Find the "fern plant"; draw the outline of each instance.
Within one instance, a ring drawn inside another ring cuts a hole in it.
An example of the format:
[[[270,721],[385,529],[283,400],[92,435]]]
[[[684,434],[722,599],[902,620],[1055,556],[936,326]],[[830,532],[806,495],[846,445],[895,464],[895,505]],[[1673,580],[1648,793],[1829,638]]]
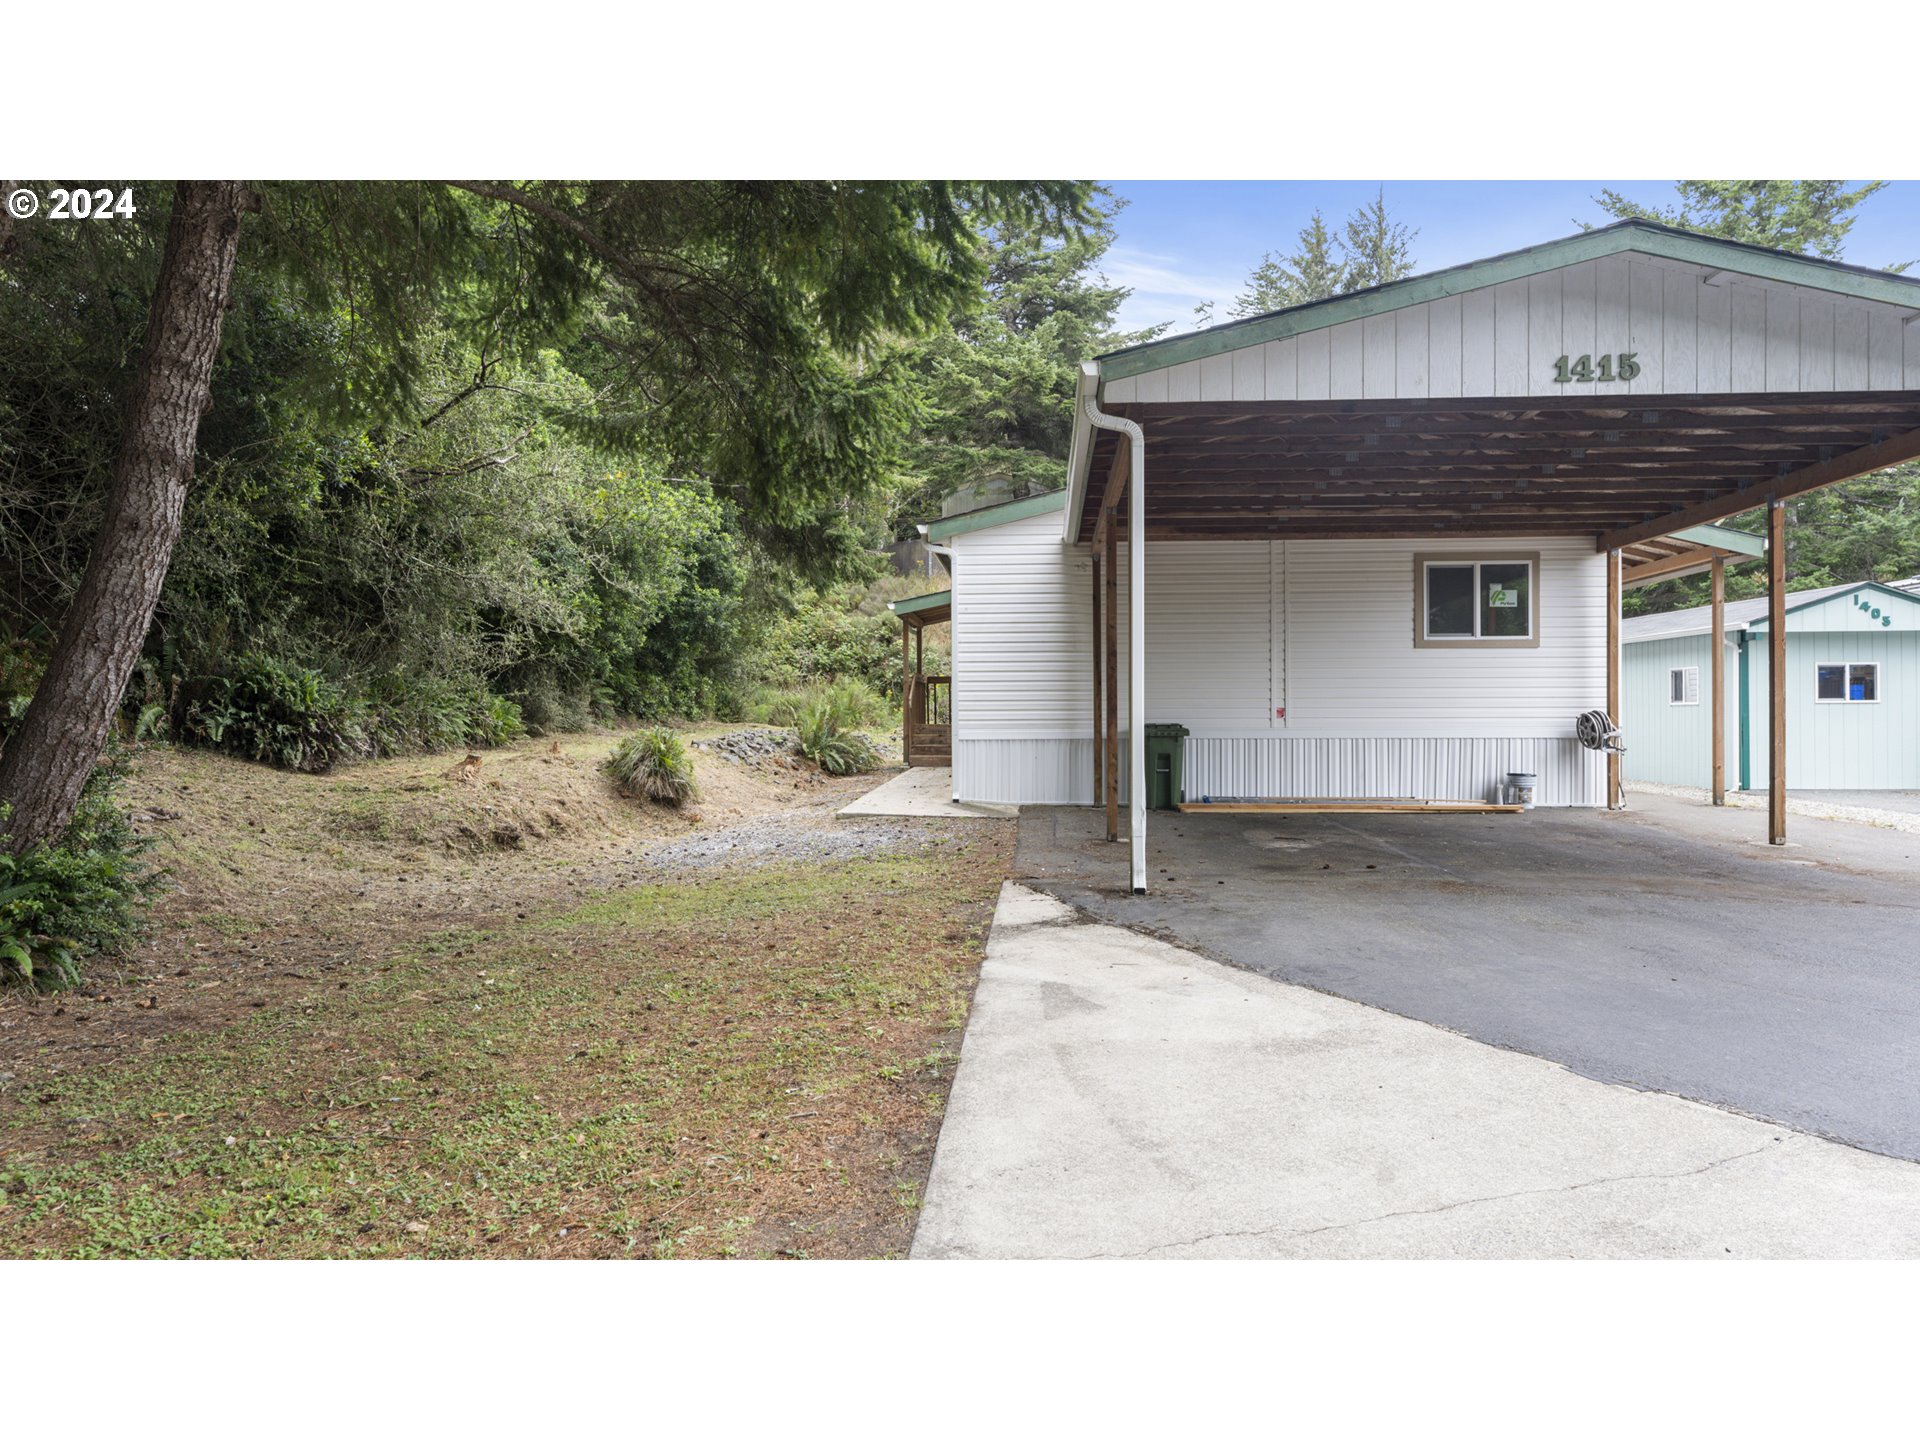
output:
[[[622,741],[605,761],[604,766],[622,793],[677,807],[697,797],[692,761],[679,737],[666,728],[655,728],[640,732]]]
[[[0,844],[0,981],[19,981],[47,991],[79,983],[83,961],[91,955],[121,953],[140,930],[145,903],[159,881],[144,857],[150,843],[136,835],[114,798],[120,777],[117,761],[109,760],[90,779],[76,818],[56,844],[39,844],[16,856]],[[0,837],[6,832],[6,815],[0,810]]]

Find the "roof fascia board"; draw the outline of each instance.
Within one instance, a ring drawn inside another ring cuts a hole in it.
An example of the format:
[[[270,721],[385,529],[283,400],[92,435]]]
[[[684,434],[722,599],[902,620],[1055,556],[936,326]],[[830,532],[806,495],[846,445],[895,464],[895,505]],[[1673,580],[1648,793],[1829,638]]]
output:
[[[889,603],[888,609],[897,615],[906,615],[950,604],[952,596],[949,589],[907,598]]]
[[[1864,590],[1878,592],[1920,605],[1920,597],[1879,582],[1868,581],[1857,584],[1830,594],[1787,604],[1784,613],[1788,616],[1847,598]],[[1752,629],[1767,629],[1768,617],[1764,614],[1750,625]],[[1790,593],[1788,599],[1793,601]]]
[[[929,540],[939,542],[960,535],[1049,513],[1065,507],[1068,492],[1062,489],[931,522],[926,533]]]
[[[1623,645],[1650,643],[1656,641],[1689,638],[1711,634],[1710,620],[1681,630],[1668,630],[1655,633],[1635,635],[1627,632],[1626,626],[1631,625],[1633,616],[1623,623],[1622,638]],[[1730,635],[1749,628],[1749,622],[1728,620],[1723,624],[1723,633]]]
[[[1098,363],[1103,381],[1124,378],[1479,289],[1593,259],[1631,251],[1758,279],[1800,286],[1920,312],[1920,280],[1870,274],[1709,237],[1630,224],[1593,231],[1365,291],[1190,335],[1173,337],[1103,357]]]
[[[1082,363],[1076,385],[1073,425],[1068,474],[1068,497],[1063,524],[1062,541],[1071,544],[1077,540],[1088,496],[1089,474],[1093,449],[1092,425],[1088,415],[1088,401],[1098,402],[1101,379],[1099,362],[1087,361]]]
[[[1733,552],[1745,556],[1756,557],[1764,555],[1766,547],[1765,537],[1709,523],[1690,527],[1673,533],[1669,538],[1686,541],[1690,543]]]

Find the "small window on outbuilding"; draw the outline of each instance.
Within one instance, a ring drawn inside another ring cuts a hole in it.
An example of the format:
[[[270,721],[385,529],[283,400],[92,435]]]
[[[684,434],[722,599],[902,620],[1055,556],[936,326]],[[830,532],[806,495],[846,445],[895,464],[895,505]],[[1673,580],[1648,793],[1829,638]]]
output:
[[[1699,667],[1673,667],[1669,672],[1669,705],[1699,705]]]
[[[1878,702],[1878,665],[1874,663],[1854,664],[1821,664],[1816,667],[1816,700],[1825,703]]]

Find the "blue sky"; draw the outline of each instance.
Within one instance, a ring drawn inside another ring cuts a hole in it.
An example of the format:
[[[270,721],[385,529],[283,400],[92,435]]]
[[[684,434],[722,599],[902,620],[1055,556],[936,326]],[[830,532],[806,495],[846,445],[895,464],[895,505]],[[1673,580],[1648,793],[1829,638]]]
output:
[[[1232,300],[1266,250],[1290,251],[1300,228],[1318,207],[1336,231],[1348,213],[1372,197],[1380,182],[1109,181],[1109,188],[1129,202],[1117,221],[1117,238],[1102,266],[1109,278],[1136,291],[1121,312],[1121,324],[1129,330],[1171,320],[1177,329],[1193,328],[1193,306],[1212,299],[1218,319],[1225,319]],[[1418,231],[1413,246],[1419,271],[1436,269],[1574,233],[1582,220],[1602,224],[1610,218],[1590,198],[1607,187],[1647,204],[1671,204],[1675,197],[1671,181],[1543,181],[1483,182],[1408,181],[1385,183],[1389,211]],[[1870,266],[1920,259],[1920,182],[1894,182],[1864,203],[1849,239],[1845,259]]]

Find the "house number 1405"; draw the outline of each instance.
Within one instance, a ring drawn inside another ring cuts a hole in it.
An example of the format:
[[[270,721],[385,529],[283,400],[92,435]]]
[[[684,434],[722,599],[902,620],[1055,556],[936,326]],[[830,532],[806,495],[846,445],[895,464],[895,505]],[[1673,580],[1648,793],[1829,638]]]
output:
[[[1574,360],[1564,354],[1554,362],[1554,383],[1631,381],[1639,376],[1642,368],[1637,360],[1637,352],[1621,352],[1617,354],[1603,354],[1597,357],[1582,355]]]

